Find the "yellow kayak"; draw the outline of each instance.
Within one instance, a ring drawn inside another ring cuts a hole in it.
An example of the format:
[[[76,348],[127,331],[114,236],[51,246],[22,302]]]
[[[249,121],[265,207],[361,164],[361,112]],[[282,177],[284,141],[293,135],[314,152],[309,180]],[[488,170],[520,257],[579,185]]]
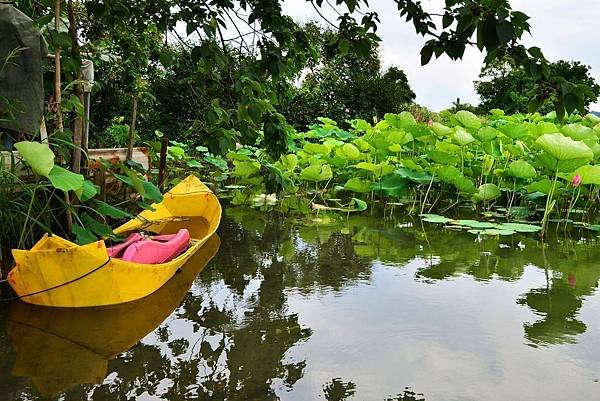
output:
[[[185,262],[215,233],[221,218],[221,207],[217,198],[208,187],[192,174],[165,194],[162,203],[152,204],[153,210],[146,210],[113,231],[117,234],[126,235],[130,232],[143,231],[159,234],[173,234],[182,228],[188,229],[191,237],[190,246],[185,252],[168,262],[159,264],[141,264],[108,257],[104,240],[81,246],[55,235],[46,235],[30,250],[12,250],[15,266],[8,275],[8,282],[22,300],[32,304],[57,307],[86,307],[119,304],[136,300],[153,293],[166,283]]]
[[[78,384],[101,384],[107,373],[108,361],[129,350],[141,339],[161,324],[181,303],[197,275],[218,251],[220,241],[216,233],[206,243],[183,267],[181,273],[177,274],[156,292],[142,299],[125,304],[93,308],[48,308],[16,301],[11,304],[7,322],[7,331],[16,354],[11,375],[19,377],[30,377],[34,385],[42,397],[50,398]]]

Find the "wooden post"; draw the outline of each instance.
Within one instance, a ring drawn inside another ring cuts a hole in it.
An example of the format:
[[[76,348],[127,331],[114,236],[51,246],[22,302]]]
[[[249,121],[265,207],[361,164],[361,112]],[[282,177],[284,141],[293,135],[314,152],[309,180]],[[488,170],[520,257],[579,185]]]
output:
[[[164,176],[166,168],[167,155],[168,143],[168,137],[164,134],[161,140],[160,157],[159,163],[158,182],[158,187],[163,191],[164,180]]]
[[[60,57],[61,51],[60,47],[57,45],[55,49],[54,62],[55,60],[54,88],[54,99],[57,105],[56,120],[56,129],[62,132],[64,129],[61,106],[62,97],[61,92],[61,61]],[[61,0],[56,0],[55,3],[54,17],[55,21],[55,29],[58,33],[60,25],[60,20]]]
[[[126,158],[127,161],[131,160],[135,141],[135,129],[137,114],[137,96],[133,94],[132,99],[131,119],[130,126],[129,139]]]
[[[83,117],[78,115],[77,115],[73,121],[72,128],[74,148],[72,154],[71,164],[73,172],[78,173],[81,171],[81,164],[82,154],[81,150],[82,146],[83,124]],[[72,0],[68,0],[67,5],[67,10],[69,22],[69,32],[71,39],[72,52],[76,59],[80,59],[80,53],[78,44],[77,23]],[[74,88],[74,93],[83,104],[83,92],[81,82],[81,71],[77,75],[78,82],[75,83]]]

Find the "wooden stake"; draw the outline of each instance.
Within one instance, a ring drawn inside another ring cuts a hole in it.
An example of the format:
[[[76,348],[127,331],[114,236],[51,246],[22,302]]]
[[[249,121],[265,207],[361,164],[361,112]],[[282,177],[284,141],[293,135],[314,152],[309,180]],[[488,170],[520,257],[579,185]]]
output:
[[[81,153],[83,130],[83,116],[77,115],[72,124],[73,142],[75,146],[73,150],[71,163],[73,172],[79,173],[81,170],[82,151]],[[80,59],[80,54],[78,42],[77,23],[72,0],[68,0],[67,5],[67,10],[69,22],[69,31],[71,39],[72,52],[76,59]],[[76,95],[83,104],[83,91],[81,83],[81,71],[77,75],[77,81],[74,86],[73,90],[75,97]]]
[[[54,99],[57,105],[56,120],[56,129],[62,132],[64,129],[61,106],[62,97],[61,92],[61,58],[60,60],[61,50],[58,44],[55,49],[55,57],[54,59],[55,63],[54,86]],[[55,21],[55,29],[58,33],[60,26],[60,20],[61,0],[55,0],[55,13],[54,17]]]

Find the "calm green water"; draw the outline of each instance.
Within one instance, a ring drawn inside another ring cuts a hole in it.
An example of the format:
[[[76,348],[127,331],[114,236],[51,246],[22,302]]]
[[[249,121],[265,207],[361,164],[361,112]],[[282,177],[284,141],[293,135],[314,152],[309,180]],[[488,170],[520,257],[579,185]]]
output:
[[[535,236],[517,236],[480,242],[471,234],[444,230],[432,225],[359,217],[344,221],[298,222],[247,211],[229,210],[219,232],[221,244],[215,238],[175,279],[153,296],[131,305],[95,311],[46,310],[18,303],[3,307],[0,318],[0,400],[36,400],[45,397],[67,400],[444,400],[504,401],[509,400],[596,400],[600,398],[600,297],[596,294],[600,275],[600,244],[590,239],[564,238],[541,244]],[[195,273],[208,263],[194,280]]]

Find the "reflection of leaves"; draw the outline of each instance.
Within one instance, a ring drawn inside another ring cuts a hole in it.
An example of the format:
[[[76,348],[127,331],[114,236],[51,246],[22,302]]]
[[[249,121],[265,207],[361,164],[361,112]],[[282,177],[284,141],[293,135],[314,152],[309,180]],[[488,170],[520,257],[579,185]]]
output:
[[[384,401],[425,401],[424,395],[420,393],[416,393],[409,388],[407,387],[403,392],[393,397],[388,398]]]
[[[325,397],[327,401],[343,401],[355,394],[356,385],[352,381],[347,382],[343,382],[341,378],[334,378],[323,386],[323,390]]]
[[[550,288],[543,288],[533,289],[523,296],[517,302],[522,305],[527,305],[543,318],[533,323],[525,323],[524,326],[526,338],[535,344],[542,345],[565,343],[574,343],[576,335],[586,332],[586,325],[575,318],[582,305],[582,302],[567,285],[559,280],[553,280]]]
[[[168,344],[169,347],[174,356],[178,356],[184,354],[187,350],[189,347],[189,342],[187,339],[183,338],[179,338],[172,341]]]

